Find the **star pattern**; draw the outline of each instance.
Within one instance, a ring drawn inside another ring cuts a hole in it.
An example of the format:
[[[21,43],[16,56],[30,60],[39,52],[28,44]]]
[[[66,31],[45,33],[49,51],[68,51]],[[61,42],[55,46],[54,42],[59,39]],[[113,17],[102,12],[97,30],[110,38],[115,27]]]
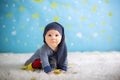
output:
[[[114,0],[64,0],[66,1],[58,0],[51,1],[41,0],[10,0],[12,1],[6,0],[0,0],[0,13],[1,11],[0,18],[0,52],[33,52],[43,44],[43,35],[44,27],[49,23],[54,21],[58,22],[64,26],[65,32],[66,42],[68,47],[68,51],[96,51],[96,50],[100,51],[115,50],[120,50],[120,46],[119,45],[120,39],[119,34],[120,36],[119,27],[120,23],[119,22],[119,18],[118,18],[120,14],[119,7],[119,0],[115,0],[117,1],[115,3]],[[117,10],[116,6],[117,7],[119,8]],[[113,47],[111,46],[114,45]]]

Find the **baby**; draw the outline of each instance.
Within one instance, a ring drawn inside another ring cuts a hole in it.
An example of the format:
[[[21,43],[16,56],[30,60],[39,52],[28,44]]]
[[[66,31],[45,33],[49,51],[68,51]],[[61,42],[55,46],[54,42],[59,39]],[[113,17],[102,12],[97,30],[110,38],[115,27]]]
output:
[[[53,23],[50,23],[45,27],[43,35],[44,40],[44,44],[42,45],[40,49],[39,49],[25,62],[25,66],[29,66],[33,69],[43,69],[44,71],[45,72],[49,74],[53,74],[55,72],[52,70],[57,69],[58,69],[62,72],[66,72],[68,67],[67,56],[67,49],[65,41],[65,38],[64,29],[61,24],[60,24],[56,22],[51,22]]]

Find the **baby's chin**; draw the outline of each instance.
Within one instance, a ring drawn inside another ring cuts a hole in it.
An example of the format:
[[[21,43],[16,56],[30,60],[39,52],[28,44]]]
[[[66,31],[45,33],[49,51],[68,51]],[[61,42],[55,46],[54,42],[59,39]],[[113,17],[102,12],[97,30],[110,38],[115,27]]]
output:
[[[56,48],[57,48],[58,44],[52,44],[51,47]]]
[[[57,44],[50,44],[52,45],[48,45],[51,49],[56,50],[58,46]]]

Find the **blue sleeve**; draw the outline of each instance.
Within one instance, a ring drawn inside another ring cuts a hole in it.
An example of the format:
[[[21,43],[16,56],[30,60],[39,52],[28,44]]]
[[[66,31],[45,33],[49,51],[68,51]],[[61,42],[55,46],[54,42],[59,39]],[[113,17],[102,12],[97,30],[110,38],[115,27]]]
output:
[[[47,73],[51,71],[50,63],[49,62],[48,55],[50,51],[47,47],[43,46],[40,51],[40,58],[42,62],[42,66],[44,70],[44,72],[46,72]]]
[[[68,62],[67,57],[64,63],[64,64],[61,69],[65,71],[67,71],[68,67]]]
[[[39,48],[30,58],[26,61],[24,65],[26,66],[27,65],[33,62],[34,60],[39,59],[39,52],[40,54]]]

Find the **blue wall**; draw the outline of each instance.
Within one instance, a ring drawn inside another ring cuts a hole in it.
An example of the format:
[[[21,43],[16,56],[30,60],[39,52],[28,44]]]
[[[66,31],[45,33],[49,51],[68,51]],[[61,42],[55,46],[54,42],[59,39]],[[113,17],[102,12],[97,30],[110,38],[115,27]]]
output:
[[[47,24],[53,21],[56,21],[60,23],[64,26],[65,30],[66,37],[66,41],[68,48],[68,52],[79,51],[120,51],[120,8],[119,10],[120,4],[120,0],[0,0],[0,52],[33,52],[37,50],[42,44],[43,46],[43,38],[42,36],[44,28]]]

